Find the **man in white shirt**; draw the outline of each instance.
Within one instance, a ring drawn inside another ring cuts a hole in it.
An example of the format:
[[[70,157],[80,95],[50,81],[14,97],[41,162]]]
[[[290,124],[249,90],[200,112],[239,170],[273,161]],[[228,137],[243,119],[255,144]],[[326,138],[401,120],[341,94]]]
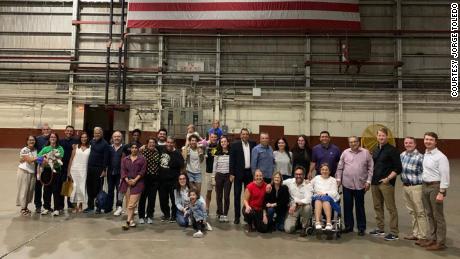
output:
[[[449,185],[449,162],[447,158],[442,152],[437,149],[437,145],[438,135],[433,132],[428,132],[424,134],[424,142],[426,149],[423,161],[423,169],[422,178],[423,182],[422,189],[422,197],[430,229],[426,240],[419,240],[416,244],[426,248],[428,250],[436,251],[445,249],[446,235],[446,225],[443,210],[443,203],[446,196],[446,192]]]
[[[289,210],[285,222],[285,231],[288,233],[294,233],[296,229],[296,223],[299,218],[302,225],[300,236],[306,236],[306,229],[307,225],[312,213],[312,209],[311,204],[313,189],[310,183],[304,180],[305,174],[305,170],[302,166],[295,167],[294,174],[295,178],[288,179],[283,181],[283,185],[287,186],[289,190],[291,201],[289,206]]]

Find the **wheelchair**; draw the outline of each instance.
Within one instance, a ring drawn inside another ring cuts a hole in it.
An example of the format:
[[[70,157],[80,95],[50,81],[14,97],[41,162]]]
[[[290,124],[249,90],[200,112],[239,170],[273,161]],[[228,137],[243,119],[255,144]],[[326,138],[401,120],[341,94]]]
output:
[[[314,212],[314,202],[312,202],[312,217],[310,218],[308,226],[306,230],[308,236],[316,235],[317,239],[322,239],[322,235],[324,234],[327,240],[337,239],[341,238],[342,233],[343,229],[343,224],[342,213],[332,209],[332,219],[331,217],[332,230],[327,230],[323,227],[319,230],[315,229],[316,223]],[[326,217],[323,210],[321,218],[321,225],[324,226],[326,225]],[[340,204],[340,200],[336,203]]]

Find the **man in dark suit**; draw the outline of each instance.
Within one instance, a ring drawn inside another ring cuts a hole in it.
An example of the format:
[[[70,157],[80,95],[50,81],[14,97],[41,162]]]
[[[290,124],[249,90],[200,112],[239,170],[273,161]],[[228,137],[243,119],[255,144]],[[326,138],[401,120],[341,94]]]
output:
[[[250,163],[251,159],[251,153],[252,149],[256,146],[255,142],[249,140],[249,129],[243,128],[240,133],[241,140],[238,140],[232,143],[230,151],[230,163],[229,161],[230,175],[231,173],[230,179],[234,184],[234,207],[235,213],[234,224],[240,224],[241,208],[241,194],[243,185],[244,183],[244,189],[253,180],[253,176],[251,171],[251,167]]]

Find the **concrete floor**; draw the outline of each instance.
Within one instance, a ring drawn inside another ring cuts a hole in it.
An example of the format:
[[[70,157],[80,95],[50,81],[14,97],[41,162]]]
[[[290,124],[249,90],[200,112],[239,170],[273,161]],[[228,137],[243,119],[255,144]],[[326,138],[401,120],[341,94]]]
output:
[[[411,242],[403,240],[390,242],[372,236],[358,237],[356,233],[344,235],[340,240],[318,240],[314,237],[301,238],[297,236],[278,232],[270,234],[245,233],[242,225],[234,225],[230,223],[218,223],[213,216],[211,220],[214,230],[201,239],[192,239],[193,230],[183,230],[175,224],[159,222],[160,211],[157,207],[153,225],[143,225],[126,232],[121,230],[122,219],[109,215],[66,215],[55,218],[34,214],[30,217],[19,216],[19,209],[15,207],[17,154],[18,150],[8,149],[0,149],[0,189],[3,193],[0,203],[0,258],[110,258],[209,258],[278,258],[285,256],[292,258],[373,258],[460,258],[460,205],[458,207],[460,178],[457,174],[460,169],[460,161],[451,161],[451,183],[445,208],[448,227],[448,250],[440,252],[428,252],[416,246]],[[409,230],[409,215],[403,204],[400,182],[398,182],[397,199],[401,237]],[[366,198],[368,230],[375,227],[371,198],[369,193]],[[215,212],[216,205],[213,200],[211,207],[211,213]],[[233,210],[229,214],[233,221]],[[29,208],[34,209],[32,204]]]

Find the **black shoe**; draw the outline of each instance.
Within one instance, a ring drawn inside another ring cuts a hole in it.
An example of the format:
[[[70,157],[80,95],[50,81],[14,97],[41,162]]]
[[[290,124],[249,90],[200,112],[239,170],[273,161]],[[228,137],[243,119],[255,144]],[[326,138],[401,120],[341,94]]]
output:
[[[101,209],[97,208],[95,212],[95,214],[101,214],[101,212],[102,214]]]
[[[365,234],[365,230],[359,230],[358,233],[359,236],[364,236]]]
[[[387,235],[383,238],[387,241],[392,241],[397,240],[399,239],[397,235],[394,235],[390,233],[390,234]]]
[[[240,219],[239,218],[235,218],[233,223],[236,224],[240,224]]]
[[[169,215],[167,218],[164,214],[163,216],[161,216],[160,220],[161,218],[161,222],[164,222],[169,220]]]
[[[383,230],[375,229],[372,231],[368,233],[374,236],[384,236],[385,234],[385,232]]]
[[[169,218],[169,223],[175,223],[176,222],[176,218],[172,217]]]
[[[344,233],[344,234],[353,232],[353,229],[352,229],[347,228],[343,230],[342,233]]]
[[[300,232],[300,237],[306,237],[307,235],[307,233],[306,228],[302,228]]]

